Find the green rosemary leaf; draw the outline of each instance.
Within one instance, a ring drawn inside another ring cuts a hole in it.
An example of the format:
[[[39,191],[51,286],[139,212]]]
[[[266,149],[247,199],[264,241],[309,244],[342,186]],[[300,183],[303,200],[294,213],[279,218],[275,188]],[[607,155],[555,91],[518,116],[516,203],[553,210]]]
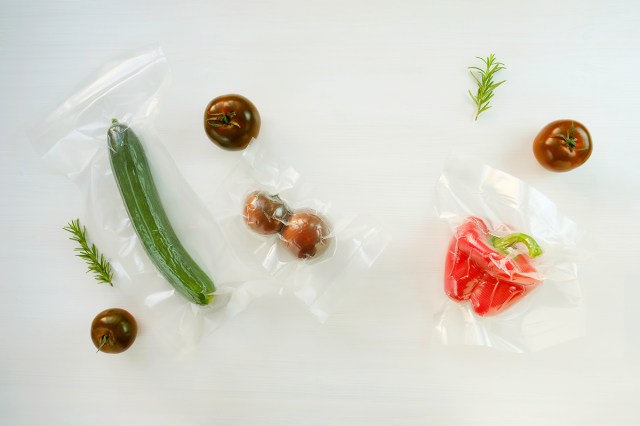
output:
[[[490,108],[489,102],[493,97],[493,90],[506,81],[504,80],[496,83],[493,80],[494,75],[501,70],[505,69],[504,64],[495,60],[495,54],[491,53],[487,58],[477,57],[476,58],[481,60],[485,65],[485,69],[474,66],[468,67],[470,73],[478,87],[476,95],[473,95],[470,90],[469,93],[476,106],[476,111],[475,120],[477,120],[480,114]],[[476,74],[472,71],[475,70]]]
[[[81,246],[75,248],[76,255],[84,260],[87,264],[88,268],[87,272],[92,272],[96,280],[100,283],[105,283],[113,286],[113,274],[111,266],[107,259],[99,252],[95,244],[88,245],[86,234],[86,227],[81,225],[79,219],[70,221],[67,226],[62,228],[72,234],[69,239],[78,243]]]

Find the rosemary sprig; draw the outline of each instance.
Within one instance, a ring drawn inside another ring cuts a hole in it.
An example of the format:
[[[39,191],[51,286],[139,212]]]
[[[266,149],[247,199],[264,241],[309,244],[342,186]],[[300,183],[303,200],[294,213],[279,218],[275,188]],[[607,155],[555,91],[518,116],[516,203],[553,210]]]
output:
[[[85,260],[88,266],[87,272],[92,272],[96,280],[100,283],[106,283],[112,286],[113,273],[110,264],[106,258],[99,252],[94,244],[89,245],[86,236],[86,227],[81,225],[79,219],[71,221],[67,226],[62,228],[74,235],[68,239],[76,242],[81,246],[74,249],[78,254],[75,255]]]
[[[477,108],[476,113],[475,120],[477,120],[480,114],[490,108],[491,108],[490,101],[494,95],[493,90],[506,81],[506,79],[497,83],[493,83],[493,76],[499,71],[505,68],[504,64],[495,60],[495,54],[491,53],[487,58],[477,57],[479,59],[484,63],[486,68],[482,69],[474,66],[468,67],[468,69],[477,71],[478,75],[477,77],[471,70],[470,74],[478,85],[478,89],[475,97],[471,90],[468,91]]]

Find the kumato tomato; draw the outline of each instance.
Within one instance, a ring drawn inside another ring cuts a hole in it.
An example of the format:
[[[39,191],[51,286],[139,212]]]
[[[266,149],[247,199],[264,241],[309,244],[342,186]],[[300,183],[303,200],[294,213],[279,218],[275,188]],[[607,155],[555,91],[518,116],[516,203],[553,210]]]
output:
[[[252,140],[258,136],[261,123],[260,116],[257,109],[251,101],[241,95],[233,94],[228,94],[214,99],[206,106],[204,117],[204,128],[207,135],[212,142],[224,149],[229,150],[241,150],[247,147]]]
[[[584,125],[574,120],[557,120],[546,125],[536,136],[533,143],[533,152],[538,162],[546,169],[557,172],[565,172],[573,169],[585,163],[591,155],[593,147],[590,133]]]
[[[128,311],[118,308],[113,308],[102,311],[98,314],[92,322],[91,331],[91,337],[94,344],[99,351],[114,354],[123,352],[129,348],[135,341],[137,334],[137,324],[135,319]]]

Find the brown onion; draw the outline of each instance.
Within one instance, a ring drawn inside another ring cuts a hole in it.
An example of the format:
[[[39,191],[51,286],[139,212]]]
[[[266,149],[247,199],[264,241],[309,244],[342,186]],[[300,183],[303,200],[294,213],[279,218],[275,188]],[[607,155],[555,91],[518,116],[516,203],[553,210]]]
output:
[[[246,198],[243,213],[243,217],[246,224],[254,231],[261,234],[273,234],[279,232],[291,214],[289,209],[285,202],[276,195],[270,195],[261,191],[254,191]]]
[[[317,215],[310,212],[298,212],[292,214],[287,222],[280,232],[281,240],[283,244],[292,254],[298,258],[304,259],[313,257],[323,252],[329,244],[329,227],[323,219]]]

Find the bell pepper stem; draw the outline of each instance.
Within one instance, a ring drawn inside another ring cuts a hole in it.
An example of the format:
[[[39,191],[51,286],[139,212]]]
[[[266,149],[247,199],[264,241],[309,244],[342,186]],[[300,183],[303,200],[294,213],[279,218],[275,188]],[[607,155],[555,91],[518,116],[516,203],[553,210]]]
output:
[[[490,236],[491,244],[499,251],[506,254],[508,248],[509,248],[516,244],[521,243],[526,246],[530,257],[534,258],[542,254],[542,250],[533,237],[523,233],[514,233],[504,236]]]

